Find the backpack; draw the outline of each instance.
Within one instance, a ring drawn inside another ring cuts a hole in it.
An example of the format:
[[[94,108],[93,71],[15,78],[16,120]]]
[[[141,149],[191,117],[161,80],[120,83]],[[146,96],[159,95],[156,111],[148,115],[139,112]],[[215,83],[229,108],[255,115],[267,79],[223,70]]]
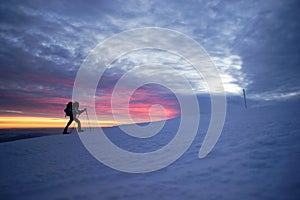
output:
[[[64,108],[65,116],[71,116],[73,114],[72,111],[72,102],[68,102],[65,109]]]

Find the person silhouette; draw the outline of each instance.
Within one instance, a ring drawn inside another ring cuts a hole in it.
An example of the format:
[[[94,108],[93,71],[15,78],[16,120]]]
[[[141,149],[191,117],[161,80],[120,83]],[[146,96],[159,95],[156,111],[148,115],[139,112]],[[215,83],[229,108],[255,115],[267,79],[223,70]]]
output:
[[[78,132],[83,132],[83,130],[81,128],[81,123],[79,119],[78,120],[77,115],[79,115],[83,112],[86,111],[86,108],[82,110],[79,110],[79,104],[76,100],[72,105],[69,111],[71,113],[69,114],[66,112],[68,114],[66,115],[70,117],[70,119],[67,124],[65,128],[64,129],[63,134],[69,134],[69,132],[67,132],[68,128],[74,120],[78,125]]]

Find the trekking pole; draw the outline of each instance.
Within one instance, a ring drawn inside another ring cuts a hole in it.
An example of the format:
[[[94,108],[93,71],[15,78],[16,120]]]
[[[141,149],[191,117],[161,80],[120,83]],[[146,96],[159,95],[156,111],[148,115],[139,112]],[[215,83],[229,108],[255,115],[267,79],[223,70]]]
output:
[[[85,110],[88,121],[90,132],[91,130],[91,128],[89,118],[87,111],[88,110]]]

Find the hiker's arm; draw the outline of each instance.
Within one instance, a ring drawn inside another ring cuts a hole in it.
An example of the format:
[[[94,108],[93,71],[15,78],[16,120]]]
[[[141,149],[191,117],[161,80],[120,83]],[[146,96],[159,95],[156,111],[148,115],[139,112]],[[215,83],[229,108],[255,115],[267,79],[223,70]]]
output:
[[[80,115],[83,111],[84,112],[88,109],[85,108],[85,109],[79,111]]]

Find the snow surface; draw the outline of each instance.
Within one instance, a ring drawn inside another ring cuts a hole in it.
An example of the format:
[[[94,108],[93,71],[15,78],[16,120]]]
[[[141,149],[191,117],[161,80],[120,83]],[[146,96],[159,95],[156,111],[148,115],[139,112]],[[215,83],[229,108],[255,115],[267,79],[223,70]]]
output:
[[[168,167],[154,172],[142,174],[131,174],[114,170],[102,164],[90,155],[82,144],[77,134],[65,135],[54,135],[0,143],[0,199],[152,199],[269,199],[300,199],[300,132],[300,114],[298,102],[282,103],[274,105],[244,109],[240,106],[229,106],[225,125],[221,137],[211,153],[205,159],[199,159],[198,154],[209,120],[209,115],[205,114],[201,115],[199,131],[192,145],[182,157]],[[123,148],[134,151],[149,151],[157,149],[168,142],[172,137],[178,126],[178,119],[173,119],[168,122],[162,132],[152,138],[145,141],[141,139],[133,139],[121,133],[118,127],[105,129],[107,136],[114,142]]]

